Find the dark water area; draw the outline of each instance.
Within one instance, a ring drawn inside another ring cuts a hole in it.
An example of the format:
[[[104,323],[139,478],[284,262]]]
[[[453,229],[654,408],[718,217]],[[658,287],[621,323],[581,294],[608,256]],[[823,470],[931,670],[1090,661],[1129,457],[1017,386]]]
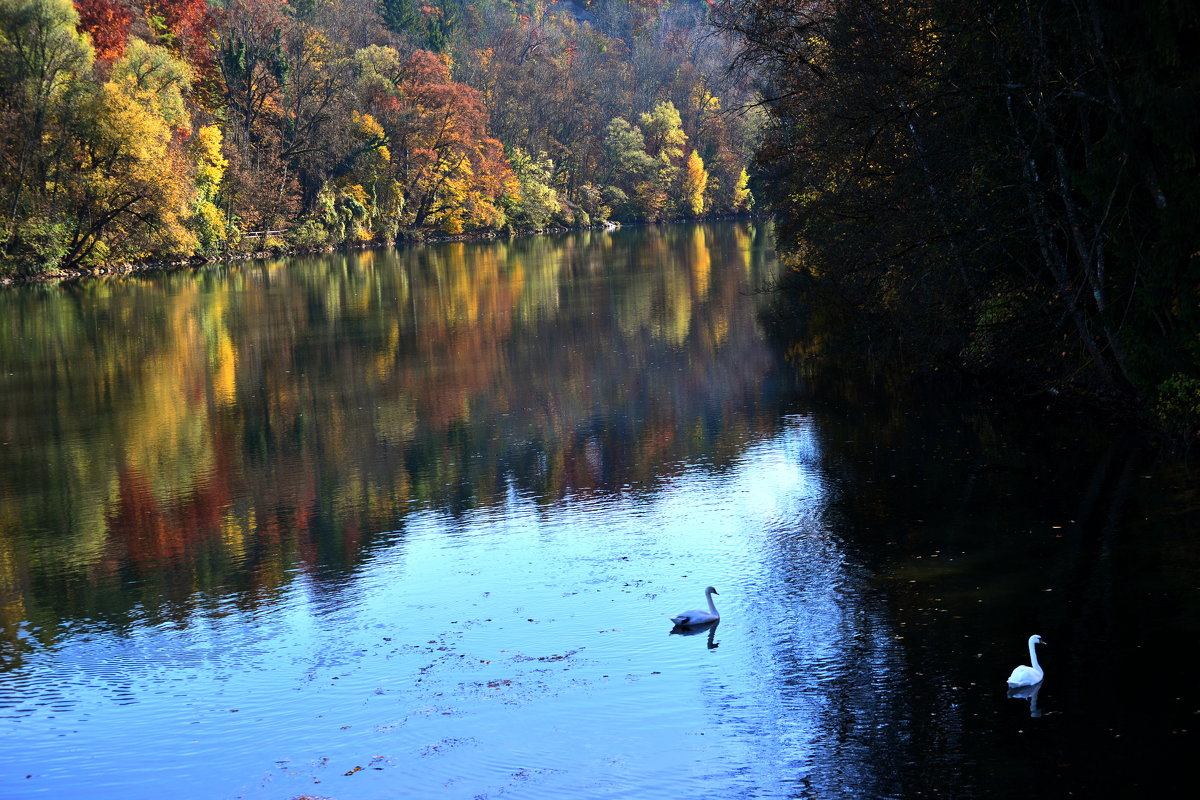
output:
[[[902,654],[906,684],[886,713],[905,722],[906,732],[883,749],[908,753],[902,763],[888,759],[869,793],[874,796],[1115,797],[1154,792],[1189,795],[1198,781],[1186,771],[1200,718],[1191,652],[1200,632],[1199,485],[1195,468],[1159,453],[1132,431],[1048,406],[982,407],[920,391],[905,392],[842,377],[811,382],[803,393],[829,444],[823,470],[838,490],[825,509],[844,538],[846,557],[864,569],[864,584],[883,606]],[[1028,662],[1024,639],[1037,632],[1050,642],[1038,652],[1047,677],[1031,701],[1007,697],[1001,682],[1011,667]]]
[[[768,227],[742,222],[658,227],[343,254],[0,291],[0,798],[484,798],[948,798],[1188,796],[1195,792],[1200,700],[1192,651],[1200,636],[1200,482],[1185,461],[1159,455],[1132,433],[1039,406],[984,408],[929,392],[901,390],[869,374],[800,374],[776,358],[757,321],[778,268]],[[1046,678],[1033,698],[1009,698],[1004,681],[1037,632]],[[669,615],[704,604],[704,586],[716,585],[721,624],[688,636],[672,633]]]

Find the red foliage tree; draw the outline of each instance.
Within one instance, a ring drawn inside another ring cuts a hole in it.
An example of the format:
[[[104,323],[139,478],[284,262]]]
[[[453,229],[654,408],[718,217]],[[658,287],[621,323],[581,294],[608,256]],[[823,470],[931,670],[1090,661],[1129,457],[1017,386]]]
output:
[[[120,0],[73,0],[80,17],[79,30],[90,35],[95,49],[96,56],[99,60],[110,63],[123,55],[125,46],[134,17],[127,5]]]
[[[157,20],[153,24],[159,34],[165,34],[181,43],[182,49],[191,49],[199,42],[203,41],[212,27],[212,17],[206,0],[145,0],[144,7],[148,19]]]
[[[207,0],[143,0],[144,11],[151,28],[165,44],[187,60],[196,72],[196,84],[207,94],[215,90],[215,83],[218,79],[212,39],[215,20]]]

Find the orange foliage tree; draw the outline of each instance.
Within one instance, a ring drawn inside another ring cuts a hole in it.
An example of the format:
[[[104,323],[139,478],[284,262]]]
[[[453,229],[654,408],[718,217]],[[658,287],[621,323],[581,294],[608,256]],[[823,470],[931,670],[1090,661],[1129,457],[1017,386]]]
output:
[[[488,114],[478,91],[451,79],[449,57],[417,50],[389,77],[376,72],[371,90],[379,119],[387,134],[397,178],[403,189],[413,228],[436,227],[453,234],[469,228],[499,227],[506,220],[498,202],[502,195],[515,189],[515,180],[506,162],[501,143],[488,134]],[[387,48],[376,50],[376,61],[382,61]]]

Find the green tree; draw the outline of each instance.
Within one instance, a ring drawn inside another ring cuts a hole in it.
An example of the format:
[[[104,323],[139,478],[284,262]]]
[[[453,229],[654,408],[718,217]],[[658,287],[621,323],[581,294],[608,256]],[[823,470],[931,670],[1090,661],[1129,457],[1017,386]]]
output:
[[[683,130],[680,114],[671,101],[662,101],[656,105],[652,111],[641,115],[639,122],[644,133],[647,153],[655,162],[655,169],[636,187],[635,196],[642,215],[647,219],[654,220],[663,218],[676,209],[672,208],[670,200],[679,187],[687,135]]]
[[[659,163],[646,152],[645,139],[643,131],[619,116],[609,123],[604,141],[605,169],[607,192],[606,200],[612,207],[613,212],[620,218],[630,218],[638,216],[639,210],[636,199],[638,187],[650,181],[655,175]]]
[[[551,184],[554,167],[553,161],[544,153],[533,156],[518,147],[508,152],[508,161],[517,182],[517,191],[506,197],[505,207],[512,224],[519,228],[541,229],[549,225],[553,218],[563,210],[557,191]]]
[[[744,167],[740,171],[736,182],[735,182],[730,204],[730,210],[737,212],[746,212],[753,208],[754,199],[749,187],[750,175]]]
[[[682,127],[681,117],[675,105],[669,101],[662,101],[655,105],[652,111],[641,115],[639,122],[644,134],[645,145],[647,153],[665,163],[676,164],[683,158],[688,138]]]
[[[412,0],[378,0],[378,14],[388,29],[396,33],[408,35],[418,47],[440,53],[448,49],[452,38],[462,25],[464,10],[462,0],[433,0],[423,3]]]

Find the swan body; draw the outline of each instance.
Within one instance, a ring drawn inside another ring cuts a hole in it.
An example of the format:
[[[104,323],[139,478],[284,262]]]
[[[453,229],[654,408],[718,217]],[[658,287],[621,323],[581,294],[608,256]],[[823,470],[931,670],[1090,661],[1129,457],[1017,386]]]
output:
[[[1011,688],[1033,686],[1040,683],[1044,677],[1044,672],[1038,662],[1035,645],[1044,643],[1040,635],[1032,635],[1028,641],[1031,666],[1021,665],[1015,668],[1007,680],[1007,685]]]
[[[715,606],[712,599],[712,594],[720,594],[714,587],[710,586],[705,589],[706,598],[708,605],[708,610],[691,610],[683,612],[671,618],[676,626],[694,626],[703,625],[719,621],[720,615]]]

